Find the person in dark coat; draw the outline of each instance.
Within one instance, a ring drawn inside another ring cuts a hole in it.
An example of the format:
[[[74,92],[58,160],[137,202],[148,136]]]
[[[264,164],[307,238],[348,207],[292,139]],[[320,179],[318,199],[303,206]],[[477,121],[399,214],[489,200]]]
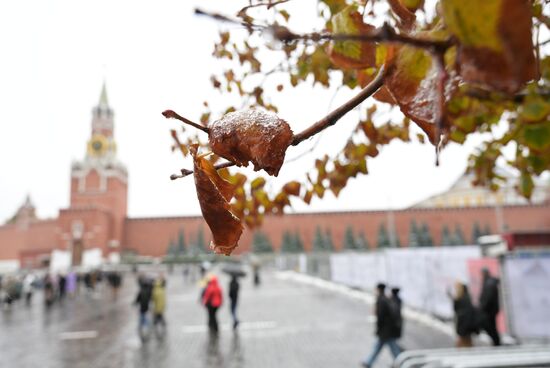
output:
[[[455,314],[455,328],[458,338],[457,337],[456,347],[472,347],[472,334],[478,332],[477,319],[476,310],[472,304],[469,292],[467,286],[460,282],[455,283],[455,294],[453,298],[453,307]]]
[[[482,290],[480,295],[479,306],[482,313],[482,328],[490,337],[494,346],[498,346],[501,344],[499,335],[496,324],[496,317],[500,310],[499,299],[499,280],[491,275],[488,269],[484,268],[482,271],[483,279]]]
[[[54,283],[52,278],[51,275],[47,274],[44,279],[44,295],[45,305],[50,308],[54,301],[55,297]]]
[[[58,297],[61,302],[64,298],[66,293],[66,279],[65,275],[61,274],[59,274],[58,277]]]
[[[229,284],[229,291],[230,307],[231,313],[233,320],[233,329],[237,329],[239,322],[236,312],[240,285],[239,284],[238,279],[236,276],[232,276],[231,280]]]
[[[138,280],[139,285],[139,289],[134,302],[135,305],[138,305],[139,309],[139,324],[138,328],[141,336],[143,332],[143,329],[148,327],[149,323],[148,316],[149,306],[151,301],[152,295],[152,285],[151,281],[146,279],[145,277],[141,276]]]
[[[389,299],[390,310],[393,321],[393,330],[392,337],[399,340],[402,336],[403,325],[402,312],[402,301],[399,295],[400,290],[397,286],[391,289],[391,295]]]
[[[398,345],[394,336],[396,328],[394,319],[391,312],[389,299],[386,297],[385,292],[386,285],[380,282],[377,286],[377,298],[375,307],[375,311],[377,320],[376,325],[376,331],[377,339],[372,351],[365,361],[361,362],[363,367],[372,367],[373,364],[384,345],[388,345],[394,358],[398,356],[401,352],[401,349]]]

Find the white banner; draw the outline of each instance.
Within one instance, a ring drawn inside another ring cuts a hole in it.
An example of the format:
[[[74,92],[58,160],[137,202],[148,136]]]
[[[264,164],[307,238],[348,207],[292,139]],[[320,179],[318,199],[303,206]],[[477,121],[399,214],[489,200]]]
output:
[[[530,254],[520,254],[504,259],[504,273],[506,278],[507,298],[508,306],[507,310],[511,324],[511,332],[517,337],[521,339],[543,338],[550,339],[550,253],[534,253]]]
[[[367,253],[343,253],[331,255],[331,279],[336,282],[355,287],[372,290],[378,282],[384,282],[390,287],[396,286],[400,288],[403,301],[408,306],[422,310],[444,318],[453,318],[452,304],[447,295],[447,291],[457,280],[468,284],[468,260],[478,258],[482,255],[478,246],[455,246],[453,247],[411,248],[391,249],[379,252]]]
[[[53,250],[51,254],[50,263],[49,269],[52,274],[63,272],[67,272],[71,265],[71,253],[67,251],[59,250]]]
[[[102,250],[99,248],[92,248],[94,249],[89,249],[84,251],[82,255],[82,261],[81,265],[85,268],[89,269],[94,268],[100,267],[103,262],[102,254]]]
[[[19,260],[13,259],[15,260],[0,260],[0,274],[9,273],[13,273],[19,270],[20,266],[20,264]]]

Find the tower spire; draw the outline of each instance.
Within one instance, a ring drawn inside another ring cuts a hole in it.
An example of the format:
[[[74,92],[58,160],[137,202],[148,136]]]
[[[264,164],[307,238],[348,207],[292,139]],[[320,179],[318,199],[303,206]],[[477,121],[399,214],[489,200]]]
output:
[[[103,83],[100,96],[98,107],[109,107],[107,95],[106,83],[104,79]]]

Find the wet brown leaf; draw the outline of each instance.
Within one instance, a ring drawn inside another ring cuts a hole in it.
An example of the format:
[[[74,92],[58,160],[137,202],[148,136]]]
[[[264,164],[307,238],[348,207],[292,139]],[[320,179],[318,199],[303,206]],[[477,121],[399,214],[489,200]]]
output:
[[[279,118],[274,114],[263,110],[246,110],[226,114],[220,119],[210,124],[209,141],[214,153],[233,162],[238,166],[247,166],[249,162],[252,162],[256,171],[263,169],[269,174],[277,176],[284,161],[286,150],[293,140],[293,133],[286,121]]]
[[[191,151],[194,161],[194,176],[197,194],[203,216],[209,227],[212,233],[213,240],[210,245],[215,253],[229,255],[238,246],[238,242],[242,233],[243,229],[241,222],[231,211],[231,207],[229,203],[233,192],[233,186],[218,175],[211,162],[197,154],[197,145],[191,147]]]
[[[420,49],[407,46],[403,46],[398,49],[394,62],[394,68],[386,80],[386,86],[400,107],[402,113],[416,123],[426,134],[431,142],[435,143],[435,124],[440,112],[438,82],[439,75],[437,65],[428,53]],[[456,89],[458,81],[453,71],[449,71],[450,77],[447,82],[445,92],[446,101],[450,99]]]

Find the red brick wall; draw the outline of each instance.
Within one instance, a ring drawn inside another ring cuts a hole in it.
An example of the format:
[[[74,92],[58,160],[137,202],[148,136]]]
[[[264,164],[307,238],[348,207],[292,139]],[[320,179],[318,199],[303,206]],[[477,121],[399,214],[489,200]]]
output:
[[[28,230],[12,225],[0,226],[0,259],[17,259],[20,252],[28,252],[38,249],[69,249],[72,221],[78,220],[84,223],[84,248],[100,247],[106,254],[109,250],[108,244],[116,230],[117,219],[125,209],[125,199],[110,210],[93,207],[81,207],[62,210],[58,219],[30,223]],[[276,248],[280,247],[283,233],[287,230],[299,231],[307,250],[311,247],[317,226],[323,230],[330,229],[335,247],[339,248],[343,245],[345,229],[351,225],[356,233],[363,230],[372,248],[376,246],[378,230],[381,223],[387,224],[389,213],[384,211],[368,211],[301,214],[289,214],[282,216],[268,216],[261,230],[266,233]],[[122,249],[132,249],[143,255],[160,256],[166,254],[169,243],[177,240],[180,230],[184,232],[186,244],[192,243],[197,236],[198,229],[202,227],[206,244],[210,243],[210,231],[201,217],[187,217],[126,219],[119,228],[122,233]],[[497,226],[497,211],[490,207],[475,208],[433,209],[412,209],[392,212],[400,243],[405,247],[408,243],[409,226],[413,218],[419,226],[427,222],[435,243],[439,245],[442,227],[446,224],[452,232],[458,223],[467,241],[471,238],[473,224],[477,221],[483,228],[488,224],[494,233]],[[550,230],[550,204],[545,205],[504,207],[502,211],[502,218],[510,231]],[[237,253],[249,250],[253,233],[246,229],[241,240]],[[115,187],[120,184],[113,182],[113,190],[121,190]]]
[[[25,241],[24,231],[15,225],[6,225],[0,227],[0,259],[6,260],[9,259],[17,259],[19,251],[24,247]]]
[[[33,221],[27,227],[23,227],[16,225],[10,225],[0,226],[0,259],[18,259],[21,252],[31,249],[55,249],[58,245],[58,233],[56,230],[56,220],[45,220],[41,221]]]
[[[343,245],[345,229],[351,225],[356,233],[363,230],[371,247],[376,247],[378,231],[381,223],[387,223],[389,216],[393,216],[396,229],[401,245],[406,246],[409,241],[408,236],[412,218],[420,226],[426,221],[435,244],[440,244],[442,228],[446,224],[452,233],[459,224],[467,242],[471,240],[473,224],[477,221],[483,229],[488,224],[492,232],[497,232],[497,211],[491,207],[480,207],[477,208],[427,209],[414,209],[395,211],[391,215],[385,211],[345,212],[301,214],[289,214],[282,216],[268,216],[261,230],[266,233],[276,248],[280,247],[284,230],[299,231],[307,250],[311,247],[317,226],[323,230],[330,229],[335,247],[339,248]],[[187,244],[196,237],[197,229],[202,224],[206,242],[210,242],[210,232],[201,217],[175,217],[173,218],[156,218],[126,219],[124,245],[142,254],[157,256],[165,255],[170,239],[177,239],[179,230],[183,228]],[[550,205],[506,207],[502,209],[502,218],[510,231],[529,230],[550,230]],[[237,252],[249,250],[252,237],[251,231],[245,230]]]
[[[206,246],[210,241],[210,233],[208,228],[202,217],[195,216],[195,217],[150,218],[136,219],[126,219],[125,225],[124,248],[133,250],[143,255],[160,256],[165,255],[168,247],[171,241],[177,241],[180,230],[183,230],[185,241],[187,245],[194,241],[200,228],[202,227]]]
[[[61,210],[60,215],[58,220],[60,249],[70,250],[71,245],[73,221],[78,221],[82,222],[84,231],[83,236],[83,243],[84,249],[99,248],[103,250],[104,256],[109,250],[108,243],[111,239],[113,218],[110,212],[106,210],[99,209],[95,207],[80,207]]]

